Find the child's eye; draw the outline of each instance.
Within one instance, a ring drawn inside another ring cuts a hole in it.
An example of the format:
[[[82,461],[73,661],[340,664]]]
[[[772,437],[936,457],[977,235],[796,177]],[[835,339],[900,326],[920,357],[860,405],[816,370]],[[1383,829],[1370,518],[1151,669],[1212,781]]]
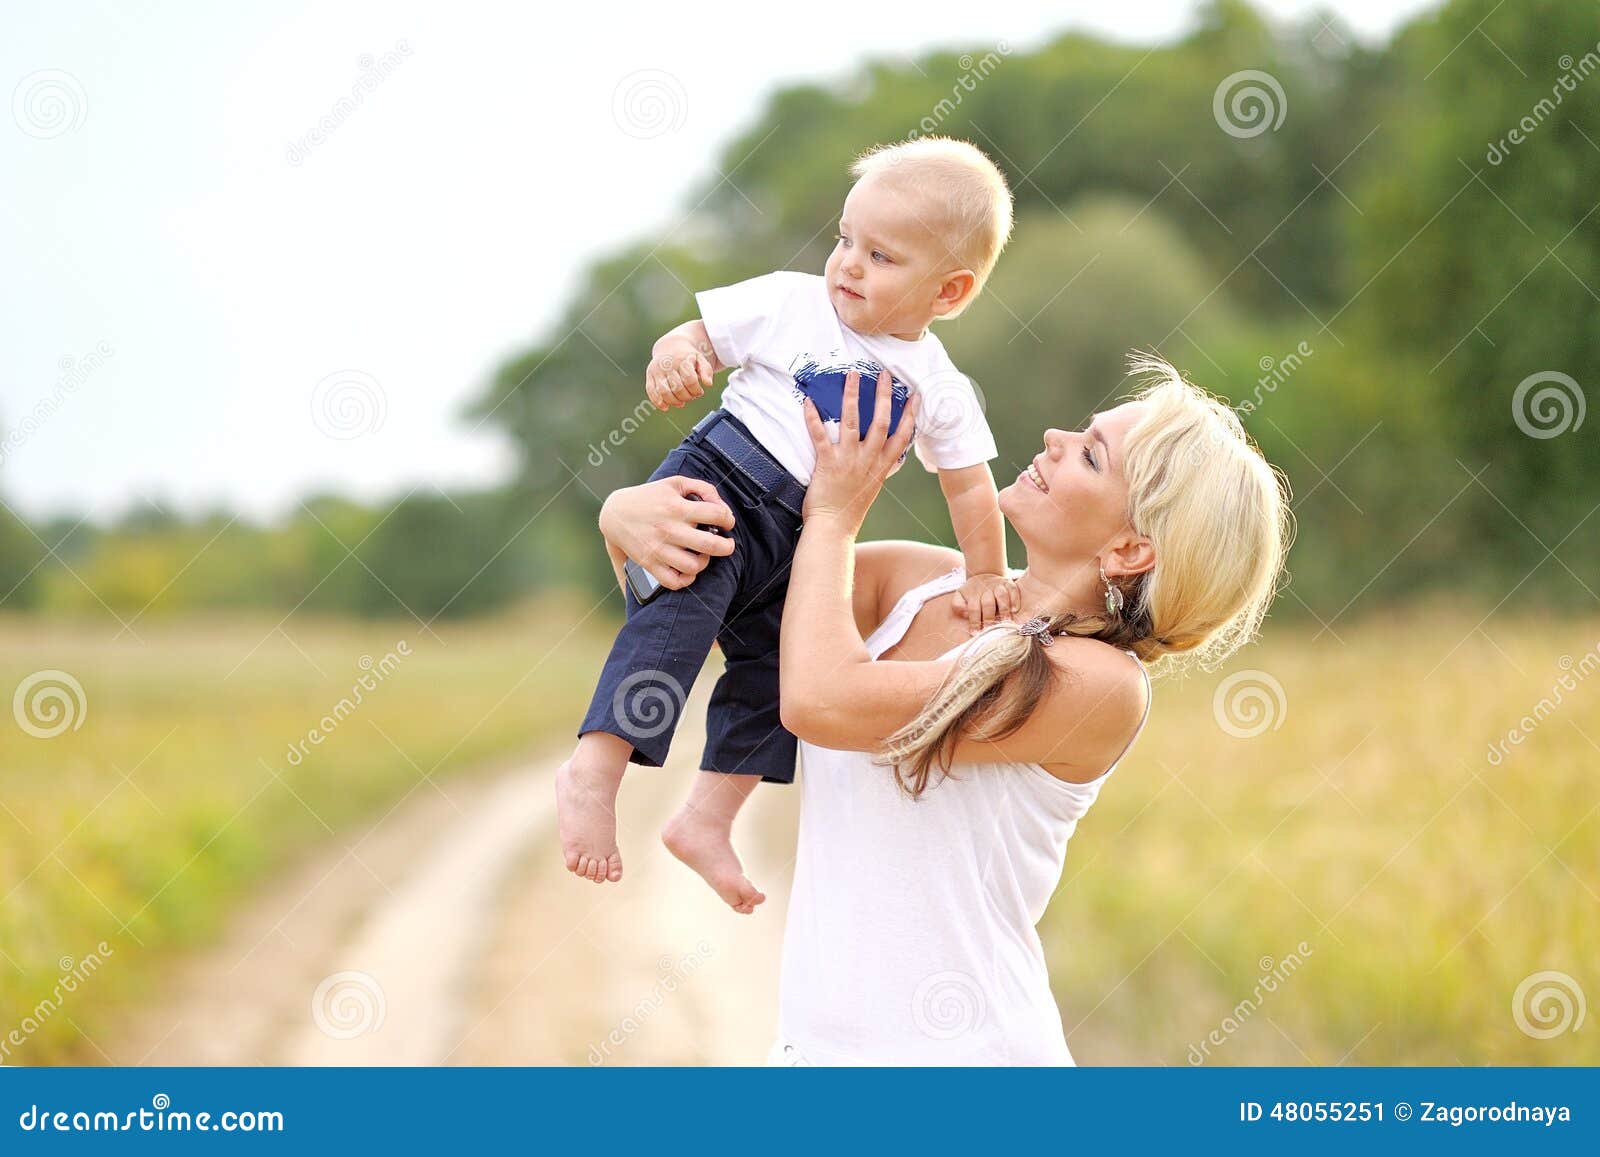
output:
[[[874,260],[884,264],[890,263],[890,257],[881,251],[874,250],[871,255]]]
[[[841,234],[836,234],[836,239],[842,246],[847,247],[849,246],[850,242],[849,238],[845,235]]]

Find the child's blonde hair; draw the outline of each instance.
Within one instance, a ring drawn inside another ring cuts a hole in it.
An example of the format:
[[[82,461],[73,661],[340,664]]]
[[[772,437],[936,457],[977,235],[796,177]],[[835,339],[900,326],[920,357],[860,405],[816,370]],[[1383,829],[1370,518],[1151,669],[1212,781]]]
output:
[[[892,182],[897,188],[920,194],[936,206],[939,219],[928,222],[945,234],[950,254],[976,275],[975,290],[967,302],[947,316],[956,316],[980,293],[1011,233],[1013,222],[1013,197],[1003,174],[988,156],[969,142],[946,137],[926,136],[872,148],[857,157],[850,170],[857,181],[870,176]]]

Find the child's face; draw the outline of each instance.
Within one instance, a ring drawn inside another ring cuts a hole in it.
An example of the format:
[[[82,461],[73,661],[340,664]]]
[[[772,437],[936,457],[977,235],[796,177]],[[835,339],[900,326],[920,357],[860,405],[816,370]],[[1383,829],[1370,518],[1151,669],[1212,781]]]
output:
[[[971,296],[976,280],[972,271],[963,267],[935,226],[941,217],[923,194],[904,191],[870,175],[858,182],[847,197],[841,217],[838,241],[826,264],[825,275],[830,299],[841,320],[854,331],[870,335],[889,334],[911,340],[919,338],[930,321],[950,312]]]

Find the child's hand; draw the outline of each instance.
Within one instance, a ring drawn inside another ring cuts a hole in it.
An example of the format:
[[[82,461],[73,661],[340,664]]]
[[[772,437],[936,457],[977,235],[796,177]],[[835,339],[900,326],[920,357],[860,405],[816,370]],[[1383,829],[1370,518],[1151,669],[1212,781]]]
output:
[[[1020,593],[1014,581],[1004,574],[971,574],[955,594],[952,605],[953,614],[968,618],[969,633],[973,634],[993,623],[1010,617],[1021,606]]]
[[[648,399],[662,411],[687,405],[713,385],[713,364],[708,353],[697,348],[693,342],[685,338],[670,335],[657,343],[646,374],[646,388]]]

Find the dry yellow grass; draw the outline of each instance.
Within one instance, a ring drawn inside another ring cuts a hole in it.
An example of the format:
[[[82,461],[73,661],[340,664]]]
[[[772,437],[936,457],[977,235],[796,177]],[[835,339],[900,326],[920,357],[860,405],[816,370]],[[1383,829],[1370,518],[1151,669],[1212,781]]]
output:
[[[1544,1039],[1522,1030],[1512,1002],[1521,983],[1544,971],[1571,978],[1535,980],[1519,1011],[1531,1030],[1559,1027],[1561,1001],[1600,997],[1600,622],[1479,621],[1478,612],[1456,609],[1337,624],[1338,637],[1299,625],[1279,627],[1222,673],[1158,685],[1151,725],[1078,832],[1043,932],[1072,1046],[1081,1063],[1600,1064],[1600,1016]],[[109,1010],[146,992],[169,947],[204,942],[252,884],[331,832],[350,842],[405,793],[564,734],[580,712],[614,622],[583,602],[424,633],[413,622],[225,621],[139,625],[142,642],[101,629],[0,620],[0,688],[9,696],[26,676],[51,667],[72,673],[84,687],[82,727],[42,740],[8,719],[0,740],[0,1032],[37,1021],[0,1061],[99,1060],[90,1041]],[[286,754],[356,683],[363,654],[380,663],[404,638],[411,652],[296,766]],[[1487,753],[1566,676],[1575,685],[1496,766]],[[51,995],[105,939],[114,952],[61,1000]],[[1217,687],[1241,672],[1247,675],[1219,710]]]
[[[248,886],[332,832],[351,842],[404,794],[559,736],[578,719],[614,622],[588,604],[562,601],[486,622],[423,629],[416,621],[356,622],[226,618],[137,624],[138,639],[107,627],[0,618],[0,687],[8,702],[27,678],[52,669],[70,675],[82,692],[58,676],[38,679],[0,730],[0,1062],[96,1061],[93,1038],[107,1011],[146,992],[165,948],[205,941]],[[307,739],[312,728],[327,730],[320,745]]]
[[[1569,977],[1533,979],[1519,1003],[1522,1020],[1536,1032],[1550,1032],[1600,993],[1600,624],[1478,619],[1478,612],[1440,610],[1372,618],[1316,638],[1317,628],[1277,629],[1220,673],[1157,686],[1151,725],[1080,829],[1044,932],[1065,1022],[1081,1063],[1248,1064],[1600,1064],[1600,1029],[1592,1018],[1547,1038],[1527,1034],[1512,1007],[1520,984],[1543,970]],[[1242,671],[1264,672],[1282,688],[1281,701],[1259,675],[1235,684],[1233,728],[1262,734],[1236,738],[1218,724],[1214,699],[1225,678]],[[1543,697],[1554,707],[1496,767],[1487,754]],[[1258,701],[1272,716],[1251,716],[1236,695],[1265,687]]]

